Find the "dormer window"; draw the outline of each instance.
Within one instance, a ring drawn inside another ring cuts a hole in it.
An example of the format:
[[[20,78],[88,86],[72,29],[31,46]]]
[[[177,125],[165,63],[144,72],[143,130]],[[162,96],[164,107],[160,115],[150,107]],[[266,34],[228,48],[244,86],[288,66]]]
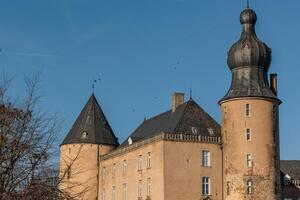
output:
[[[291,177],[287,174],[286,174],[283,179],[284,181],[284,185],[286,186],[290,185]]]
[[[87,139],[88,135],[88,133],[87,132],[83,132],[81,136],[82,139]]]
[[[192,133],[194,134],[198,134],[198,129],[195,127],[191,127]]]
[[[128,145],[131,145],[133,142],[132,138],[130,136],[128,139]]]
[[[214,135],[215,135],[214,129],[212,128],[208,128],[208,131],[211,136]]]

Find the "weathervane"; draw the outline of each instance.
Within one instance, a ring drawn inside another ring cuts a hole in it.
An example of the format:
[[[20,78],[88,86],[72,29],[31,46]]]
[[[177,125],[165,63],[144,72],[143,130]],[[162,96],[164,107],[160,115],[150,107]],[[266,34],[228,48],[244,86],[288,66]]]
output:
[[[95,84],[102,79],[98,78],[98,79],[94,79],[92,83],[92,92],[94,95]]]

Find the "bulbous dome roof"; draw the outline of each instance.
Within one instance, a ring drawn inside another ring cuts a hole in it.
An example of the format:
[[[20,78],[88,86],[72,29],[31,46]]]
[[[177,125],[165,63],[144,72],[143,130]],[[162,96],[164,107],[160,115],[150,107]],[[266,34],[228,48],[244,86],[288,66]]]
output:
[[[228,65],[231,70],[236,68],[243,67],[261,67],[267,69],[269,68],[271,60],[271,49],[264,43],[257,38],[255,31],[255,25],[257,18],[255,11],[248,7],[240,13],[240,23],[242,24],[243,30],[239,41],[234,44],[230,49],[228,55]]]

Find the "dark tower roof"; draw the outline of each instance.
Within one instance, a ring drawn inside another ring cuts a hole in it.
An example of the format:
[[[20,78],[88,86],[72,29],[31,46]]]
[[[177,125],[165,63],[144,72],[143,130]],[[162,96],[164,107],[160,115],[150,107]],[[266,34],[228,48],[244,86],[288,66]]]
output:
[[[61,145],[68,144],[82,143],[101,144],[118,146],[119,145],[117,137],[114,134],[105,116],[93,93],[91,96],[78,117]]]
[[[191,98],[190,100],[182,104],[173,112],[170,110],[166,112],[160,114],[143,122],[121,145],[122,146],[128,145],[127,139],[131,138],[134,142],[152,137],[161,133],[161,132],[172,133],[191,134],[195,134],[203,136],[208,136],[221,137],[221,128],[219,124],[207,113],[193,100]],[[197,131],[193,133],[193,129]],[[214,132],[210,132],[211,129]]]
[[[255,24],[257,20],[257,16],[254,10],[248,7],[240,13],[240,22],[242,26],[242,31],[240,39],[230,48],[228,55],[228,65],[232,73],[232,81],[231,86],[227,94],[223,98],[220,102],[230,99],[234,98],[245,97],[257,97],[268,98],[276,100],[280,102],[276,95],[270,88],[268,81],[268,71],[271,61],[271,49],[264,43],[257,38],[255,31]]]

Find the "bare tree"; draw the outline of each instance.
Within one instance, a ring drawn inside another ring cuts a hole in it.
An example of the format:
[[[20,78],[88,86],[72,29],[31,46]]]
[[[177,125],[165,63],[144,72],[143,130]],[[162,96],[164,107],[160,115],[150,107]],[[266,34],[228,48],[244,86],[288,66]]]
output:
[[[59,171],[58,166],[52,164],[50,159],[54,152],[53,144],[60,127],[56,116],[51,116],[47,113],[40,110],[38,104],[40,97],[38,94],[39,75],[32,78],[26,78],[26,95],[23,99],[14,101],[7,94],[10,79],[3,79],[0,85],[0,199],[77,199],[59,190],[59,185],[66,176],[59,176]]]

